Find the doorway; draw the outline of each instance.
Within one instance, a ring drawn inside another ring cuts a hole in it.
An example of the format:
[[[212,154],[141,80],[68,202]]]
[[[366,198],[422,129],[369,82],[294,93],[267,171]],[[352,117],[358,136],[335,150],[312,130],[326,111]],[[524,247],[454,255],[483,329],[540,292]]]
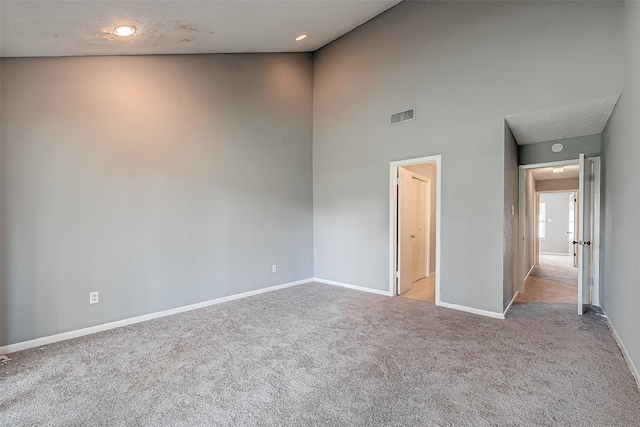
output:
[[[577,283],[577,241],[579,220],[578,215],[578,177],[575,176],[575,188],[570,191],[559,190],[538,192],[538,246],[538,254],[539,264],[560,267],[570,267],[576,269],[576,285]],[[566,181],[570,178],[557,178]],[[538,170],[533,170],[534,177]],[[579,172],[576,166],[575,173]],[[569,187],[573,185],[563,185]]]
[[[600,209],[599,158],[589,159],[581,154],[579,160],[520,166],[520,229],[518,302],[572,303],[578,305],[578,313],[582,314],[591,305],[599,305],[599,271]]]
[[[440,172],[440,155],[391,163],[390,220],[391,262],[390,294],[435,304],[440,302],[439,252]]]
[[[569,304],[574,305],[578,300],[578,268],[573,266],[575,246],[573,240],[576,233],[575,209],[576,203],[579,171],[576,164],[574,172],[573,168],[565,168],[564,175],[576,175],[571,177],[545,179],[545,169],[535,169],[531,171],[533,178],[541,178],[535,181],[537,188],[554,188],[553,190],[537,191],[535,199],[537,211],[535,229],[535,235],[537,251],[534,264],[525,280],[526,293],[518,296],[517,302],[534,302],[552,304]],[[569,189],[575,185],[575,191],[565,191]]]

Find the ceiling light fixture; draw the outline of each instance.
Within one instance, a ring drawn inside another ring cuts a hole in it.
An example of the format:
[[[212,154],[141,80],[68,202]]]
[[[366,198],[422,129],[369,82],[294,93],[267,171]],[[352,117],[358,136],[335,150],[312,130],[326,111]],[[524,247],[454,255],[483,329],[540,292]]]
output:
[[[562,173],[564,169],[562,168],[564,167],[561,167],[557,168],[553,168],[552,171],[554,173]]]
[[[307,36],[306,34],[302,34],[298,36],[294,39],[297,41],[301,41],[304,40]]]
[[[119,37],[125,37],[133,35],[136,31],[136,27],[126,25],[128,26],[121,26],[117,27],[113,30],[113,34]]]

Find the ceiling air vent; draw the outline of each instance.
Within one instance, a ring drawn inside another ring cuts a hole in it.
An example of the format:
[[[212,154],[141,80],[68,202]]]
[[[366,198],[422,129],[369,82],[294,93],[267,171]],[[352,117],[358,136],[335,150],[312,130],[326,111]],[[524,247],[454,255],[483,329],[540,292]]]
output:
[[[414,109],[399,112],[391,115],[391,124],[395,124],[410,121],[415,119],[415,113]]]

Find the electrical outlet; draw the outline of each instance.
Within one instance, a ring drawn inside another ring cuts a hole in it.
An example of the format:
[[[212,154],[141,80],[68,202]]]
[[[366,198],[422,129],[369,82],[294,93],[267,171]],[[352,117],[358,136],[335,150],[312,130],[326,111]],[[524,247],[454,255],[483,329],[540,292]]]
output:
[[[90,304],[97,304],[99,301],[99,295],[98,291],[94,291],[96,292],[90,292]]]
[[[272,265],[272,273],[276,273],[277,271],[277,267],[274,263],[274,265]]]

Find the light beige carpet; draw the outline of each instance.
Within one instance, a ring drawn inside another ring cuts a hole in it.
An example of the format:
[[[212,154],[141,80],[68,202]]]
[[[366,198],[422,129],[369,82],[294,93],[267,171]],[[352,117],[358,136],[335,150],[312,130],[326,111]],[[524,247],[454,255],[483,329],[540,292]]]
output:
[[[355,426],[638,426],[640,415],[640,393],[604,319],[596,315],[576,316],[573,305],[532,303],[514,305],[507,320],[495,320],[403,298],[391,298],[319,284],[289,288],[26,351],[11,354],[0,375],[0,425],[5,426]]]

